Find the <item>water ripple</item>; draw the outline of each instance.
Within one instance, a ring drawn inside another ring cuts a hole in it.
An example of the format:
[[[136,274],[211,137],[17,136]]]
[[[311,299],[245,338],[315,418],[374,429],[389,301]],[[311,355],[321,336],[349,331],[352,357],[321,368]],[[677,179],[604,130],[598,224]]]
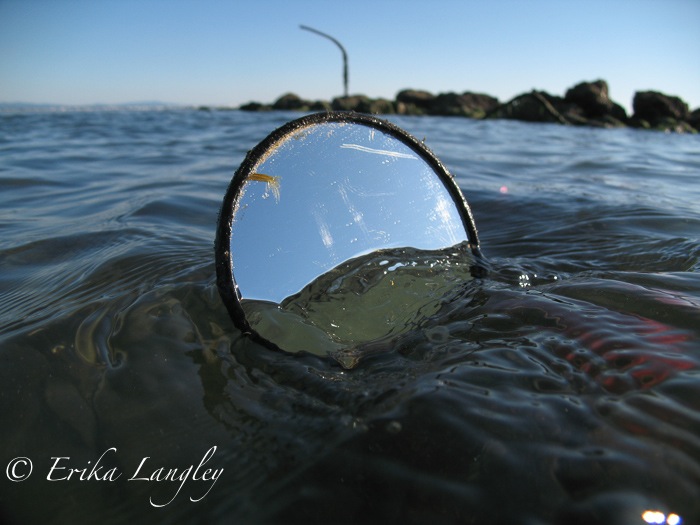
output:
[[[465,119],[390,117],[428,144],[455,175],[473,209],[492,273],[463,287],[423,325],[401,336],[350,373],[317,356],[288,356],[259,346],[234,328],[216,290],[212,247],[219,204],[233,173],[247,151],[275,127],[298,115],[278,112],[262,113],[180,110],[31,113],[0,115],[0,377],[1,449],[10,457],[70,456],[86,465],[112,445],[120,449],[116,464],[130,470],[145,456],[166,466],[196,464],[210,446],[219,446],[215,462],[227,472],[201,506],[185,497],[156,518],[174,522],[352,522],[371,516],[382,522],[575,523],[634,523],[648,509],[679,513],[687,524],[700,517],[700,352],[700,221],[697,137]],[[111,520],[145,522],[153,485],[43,484],[40,479],[4,489],[12,519],[31,522]]]

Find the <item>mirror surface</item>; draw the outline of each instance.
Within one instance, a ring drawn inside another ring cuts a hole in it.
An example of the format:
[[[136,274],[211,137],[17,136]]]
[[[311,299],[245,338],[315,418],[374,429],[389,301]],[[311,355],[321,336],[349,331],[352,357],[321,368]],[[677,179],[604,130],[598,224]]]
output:
[[[438,309],[441,302],[459,284],[470,279],[477,244],[476,233],[468,208],[451,176],[423,145],[396,127],[365,115],[331,114],[312,115],[279,129],[250,153],[233,180],[222,209],[217,240],[219,285],[234,289],[221,292],[237,325],[288,352],[306,351],[319,355],[331,355],[345,366],[354,366],[364,344],[387,340],[415,326]]]

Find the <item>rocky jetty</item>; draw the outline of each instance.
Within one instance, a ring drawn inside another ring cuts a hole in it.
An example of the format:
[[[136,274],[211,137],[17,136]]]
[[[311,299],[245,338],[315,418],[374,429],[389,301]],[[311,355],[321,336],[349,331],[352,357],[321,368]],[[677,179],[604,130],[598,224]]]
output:
[[[399,92],[393,100],[356,95],[335,98],[331,102],[306,100],[293,93],[284,94],[271,104],[252,102],[240,106],[239,110],[250,111],[290,110],[303,112],[314,111],[343,110],[374,114],[430,115],[464,117],[478,119],[511,119],[532,122],[541,122],[601,127],[631,127],[683,133],[697,133],[700,129],[700,108],[690,112],[688,104],[678,97],[652,91],[640,91],[635,93],[633,101],[633,114],[629,117],[624,108],[610,98],[608,84],[603,79],[589,82],[582,82],[568,89],[563,97],[536,90],[516,96],[508,102],[502,103],[496,98],[486,94],[469,92],[460,93],[450,92],[436,95],[424,90],[406,89]]]
[[[682,132],[699,130],[698,125],[698,109],[691,114],[687,103],[678,97],[666,95],[655,91],[636,92],[633,101],[634,116],[633,117],[634,123],[642,127],[659,128]]]

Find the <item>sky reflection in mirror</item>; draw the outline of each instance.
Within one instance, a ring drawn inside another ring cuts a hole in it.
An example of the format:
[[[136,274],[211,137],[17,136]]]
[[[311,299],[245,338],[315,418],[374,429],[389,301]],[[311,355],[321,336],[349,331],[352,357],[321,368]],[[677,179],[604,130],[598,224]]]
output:
[[[278,302],[297,292],[320,275],[352,258],[385,248],[409,247],[427,250],[441,249],[469,240],[453,199],[440,178],[414,150],[393,136],[366,125],[333,122],[312,125],[284,138],[256,164],[237,201],[231,239],[234,278],[244,299],[257,299]]]

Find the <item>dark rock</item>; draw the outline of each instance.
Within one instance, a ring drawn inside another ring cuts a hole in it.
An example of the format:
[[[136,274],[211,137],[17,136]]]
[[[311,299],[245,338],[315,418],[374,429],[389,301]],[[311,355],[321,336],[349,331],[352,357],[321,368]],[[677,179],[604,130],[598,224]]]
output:
[[[430,104],[427,109],[430,114],[435,115],[458,116],[465,116],[466,112],[462,106],[460,97],[457,93],[452,92],[448,93],[443,93],[439,94],[431,100]]]
[[[369,113],[374,114],[394,114],[396,111],[395,105],[392,101],[382,98],[371,100],[369,107]]]
[[[302,99],[297,95],[293,93],[287,93],[278,98],[272,105],[272,109],[279,110],[295,110],[300,111],[306,110],[310,106],[309,102]]]
[[[402,115],[427,115],[428,113],[426,109],[419,107],[412,103],[407,103],[396,101],[395,103],[396,113]]]
[[[396,105],[397,113],[412,115],[423,115],[428,113],[431,104],[435,96],[429,92],[420,90],[406,89],[399,92],[396,96]]]
[[[699,131],[700,131],[700,108],[698,108],[691,112],[687,120],[688,123],[695,129]]]
[[[419,107],[427,109],[430,105],[435,96],[429,92],[421,90],[406,89],[399,92],[396,97],[396,101],[408,104],[414,104]]]
[[[570,103],[575,104],[581,107],[585,117],[592,118],[601,117],[611,112],[614,103],[609,99],[607,83],[603,80],[598,80],[593,82],[582,82],[571,88],[565,94],[564,101]]]
[[[652,127],[656,127],[656,124],[664,119],[687,120],[690,115],[688,105],[683,100],[678,97],[666,95],[659,92],[649,91],[635,92],[633,103],[634,115],[635,119],[647,120],[651,123]]]
[[[681,133],[698,133],[688,122],[666,117],[667,118],[660,119],[654,122],[653,129],[659,131]]]
[[[318,100],[320,101],[315,101],[309,106],[309,110],[312,111],[318,112],[327,111],[332,111],[332,106],[330,102],[324,101]]]
[[[498,99],[487,95],[466,92],[460,95],[455,93],[442,93],[433,98],[427,111],[432,115],[462,116],[474,118],[483,118],[489,110],[495,109],[498,105]]]
[[[508,102],[497,107],[487,115],[487,118],[493,118],[512,119],[533,122],[549,122],[565,124],[571,124],[557,109],[556,106],[560,106],[563,102],[561,98],[550,95],[544,92],[532,91],[532,92],[520,95]]]
[[[600,118],[592,119],[588,119],[584,125],[595,127],[610,128],[615,128],[626,127],[626,117],[624,121],[614,117],[611,115],[606,115]]]
[[[599,80],[592,82],[582,82],[567,90],[564,99],[559,103],[554,105],[570,123],[598,127],[617,127],[624,126],[628,119],[626,112],[623,107],[610,99],[607,82],[603,80]]]
[[[395,113],[395,107],[392,101],[384,99],[372,99],[363,95],[355,95],[346,97],[340,97],[333,99],[331,106],[333,110],[348,111],[354,111],[362,113],[375,114],[391,114]]]
[[[667,117],[650,122],[647,120],[634,117],[627,120],[627,124],[631,127],[641,129],[667,132],[684,133],[694,134],[698,132],[698,129],[688,122]]]
[[[583,110],[579,106],[575,105],[569,105],[564,108],[562,115],[566,120],[568,122],[574,125],[585,126],[594,125],[596,124],[592,124],[593,120],[586,118],[583,114]]]
[[[651,125],[647,120],[636,118],[638,117],[631,117],[627,122],[627,124],[631,127],[641,129],[651,129]]]
[[[268,105],[253,101],[240,106],[239,109],[243,111],[249,111],[253,112],[258,111],[268,111],[272,109],[270,105]]]
[[[362,95],[350,95],[352,96],[334,98],[331,103],[332,109],[338,111],[354,111],[367,113],[371,102],[368,96]]]
[[[613,102],[610,111],[609,115],[613,118],[622,122],[623,123],[627,121],[628,117],[625,109],[619,104]]]
[[[466,92],[462,94],[462,101],[465,107],[469,109],[473,118],[482,118],[490,111],[498,107],[500,103],[498,99],[489,95],[478,93]]]

